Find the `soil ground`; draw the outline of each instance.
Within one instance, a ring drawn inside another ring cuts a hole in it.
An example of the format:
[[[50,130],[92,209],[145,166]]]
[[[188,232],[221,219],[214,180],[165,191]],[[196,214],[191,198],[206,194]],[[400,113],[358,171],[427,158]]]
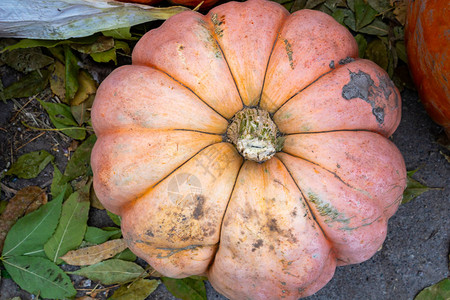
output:
[[[332,280],[320,291],[307,299],[313,300],[346,299],[391,299],[400,300],[412,299],[420,290],[449,276],[448,260],[450,237],[450,174],[449,149],[442,145],[444,138],[442,129],[430,120],[419,101],[417,93],[406,89],[402,94],[403,104],[403,116],[401,124],[392,139],[404,156],[408,171],[419,169],[413,177],[428,186],[437,188],[423,194],[412,201],[401,206],[395,216],[390,220],[387,238],[381,250],[372,258],[364,263],[338,268]],[[45,149],[57,157],[55,161],[62,171],[67,162],[71,141],[59,133],[50,131],[42,132],[28,130],[21,122],[33,122],[28,125],[39,127],[51,127],[50,122],[35,99],[18,112],[30,99],[18,99],[0,103],[0,170],[8,168],[13,160],[22,154],[32,151]],[[2,181],[2,199],[8,199],[13,195],[11,190],[17,190],[28,185],[36,185],[47,188],[51,181],[53,169],[49,165],[36,179],[20,180],[7,178]],[[33,298],[29,294],[23,291],[9,279],[2,279],[0,286],[0,300],[5,300],[18,296],[23,300]],[[95,226],[112,226],[111,222],[104,212],[93,209],[88,224]],[[148,299],[176,299],[161,285]],[[207,283],[208,299],[226,299],[216,293]],[[48,90],[38,97],[51,97]],[[87,283],[77,278],[79,284]]]

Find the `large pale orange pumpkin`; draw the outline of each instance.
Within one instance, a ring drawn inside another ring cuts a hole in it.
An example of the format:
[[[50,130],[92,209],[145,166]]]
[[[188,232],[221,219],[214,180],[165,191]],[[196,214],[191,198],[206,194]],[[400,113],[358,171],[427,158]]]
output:
[[[442,0],[409,0],[407,14],[407,22],[405,30],[405,36],[409,67],[411,74],[416,85],[422,102],[430,117],[437,123],[444,127],[446,134],[450,139],[450,1]]]
[[[232,299],[294,299],[313,294],[331,280],[336,266],[362,262],[372,256],[384,242],[388,220],[398,208],[405,185],[405,166],[400,152],[388,138],[400,122],[401,101],[398,91],[384,71],[372,62],[357,58],[357,45],[351,34],[331,17],[318,11],[304,10],[290,14],[277,3],[261,0],[250,0],[244,3],[230,2],[214,8],[205,16],[192,11],[180,13],[142,37],[132,53],[133,64],[117,68],[99,87],[92,113],[92,122],[98,138],[92,155],[95,191],[106,208],[122,217],[122,231],[130,249],[164,275],[177,278],[193,275],[206,275],[216,290]]]

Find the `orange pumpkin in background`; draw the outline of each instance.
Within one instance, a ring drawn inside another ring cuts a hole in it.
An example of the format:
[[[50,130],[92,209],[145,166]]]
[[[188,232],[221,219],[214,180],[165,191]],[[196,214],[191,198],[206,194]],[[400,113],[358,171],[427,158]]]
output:
[[[450,2],[439,0],[410,0],[408,4],[407,19],[405,30],[405,37],[409,68],[414,82],[418,90],[422,102],[426,110],[430,116],[435,122],[444,127],[446,134],[450,139],[450,23]]]
[[[318,11],[303,10],[290,14],[279,4],[263,0],[250,0],[243,3],[231,2],[215,7],[205,16],[193,11],[184,12],[170,18],[162,26],[147,33],[137,44],[132,55],[133,64],[115,69],[100,86],[92,110],[92,122],[98,138],[92,154],[95,192],[106,208],[122,217],[122,231],[130,249],[165,276],[179,278],[195,275],[205,275],[217,291],[232,299],[296,299],[315,293],[331,279],[337,266],[358,263],[369,259],[381,246],[386,236],[388,220],[398,208],[406,182],[405,165],[400,152],[388,138],[396,129],[400,121],[401,101],[399,93],[383,69],[367,60],[357,58],[358,49],[354,37],[330,16]]]

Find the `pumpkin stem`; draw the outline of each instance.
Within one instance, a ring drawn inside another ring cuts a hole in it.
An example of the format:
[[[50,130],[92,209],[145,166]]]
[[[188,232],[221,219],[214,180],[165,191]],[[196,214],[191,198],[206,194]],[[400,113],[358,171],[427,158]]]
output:
[[[241,155],[246,159],[258,162],[263,162],[271,158],[274,154],[282,149],[284,141],[284,138],[280,136],[276,125],[272,120],[268,112],[258,108],[245,108],[235,114],[235,115],[227,130],[227,137],[229,141],[233,143]]]

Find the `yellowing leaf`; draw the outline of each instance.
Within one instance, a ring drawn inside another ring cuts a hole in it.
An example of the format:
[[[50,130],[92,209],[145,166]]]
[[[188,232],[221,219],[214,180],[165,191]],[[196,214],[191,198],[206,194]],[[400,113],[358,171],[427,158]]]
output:
[[[55,62],[53,71],[50,77],[50,87],[53,93],[58,96],[61,101],[65,101],[65,92],[66,94],[65,85],[65,67],[61,62],[57,61]]]
[[[93,265],[85,267],[70,273],[83,276],[95,281],[100,281],[101,283],[109,285],[110,284],[121,283],[130,281],[140,277],[145,277],[147,274],[143,268],[137,264],[132,262],[125,261],[117,259],[110,259]]]
[[[415,300],[445,300],[450,299],[450,278],[446,278],[435,284],[422,290],[414,299]]]
[[[6,207],[4,212],[0,216],[0,252],[2,251],[3,247],[4,240],[7,234],[11,227],[15,224],[18,219],[24,215],[29,213],[35,210],[47,202],[47,196],[44,190],[37,186],[28,186],[18,191],[16,195],[9,201]]]
[[[417,172],[417,170],[413,170],[415,171],[408,171],[407,174],[407,186],[403,194],[402,204],[409,202],[415,198],[428,191],[430,188],[422,184],[418,181],[412,178],[413,174]]]
[[[73,98],[70,102],[71,106],[74,106],[79,105],[89,98],[89,96],[90,96],[96,93],[97,88],[97,84],[96,83],[92,77],[87,71],[83,70],[81,70],[78,75],[77,79],[78,81],[79,87]]]
[[[160,283],[158,280],[139,279],[131,284],[127,284],[122,286],[114,292],[114,294],[108,300],[142,300],[147,298],[152,292],[156,290],[156,289]]]
[[[70,265],[82,266],[95,264],[110,258],[121,252],[127,248],[127,247],[123,239],[114,240],[108,241],[102,244],[70,251],[60,258]]]

